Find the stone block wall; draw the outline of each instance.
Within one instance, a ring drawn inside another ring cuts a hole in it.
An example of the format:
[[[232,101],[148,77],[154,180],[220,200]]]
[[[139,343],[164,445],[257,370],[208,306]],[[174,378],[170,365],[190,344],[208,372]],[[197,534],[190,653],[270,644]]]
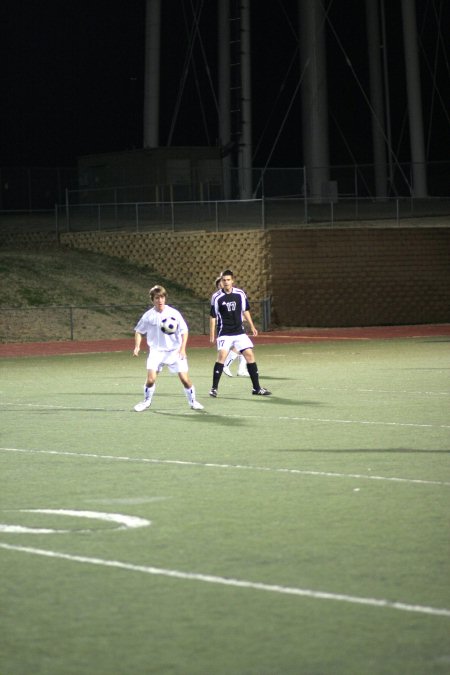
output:
[[[311,228],[223,233],[190,232],[186,233],[111,233],[99,232],[62,234],[60,244],[118,257],[151,267],[159,274],[191,290],[200,298],[209,298],[213,290],[214,279],[222,269],[230,267],[236,275],[236,283],[247,291],[251,304],[272,296],[272,318],[274,326],[314,326],[318,327],[450,323],[450,227],[386,227]],[[34,234],[28,245],[37,247],[39,243]],[[15,242],[3,239],[3,243],[11,246]],[[149,280],[149,284],[158,282],[156,278]],[[28,244],[24,238],[20,245]]]
[[[273,298],[273,321],[280,325],[325,327],[330,326],[353,326],[440,323],[450,322],[450,228],[349,228],[345,229],[311,229],[270,231],[269,243],[271,266],[270,286]]]
[[[214,290],[214,282],[219,273],[226,268],[231,268],[236,278],[236,285],[241,286],[245,289],[251,301],[256,302],[271,294],[268,286],[269,270],[269,252],[267,246],[267,234],[259,231],[241,231],[232,233],[210,233],[202,232],[180,233],[95,233],[67,233],[60,236],[63,245],[118,257],[140,264],[152,267],[156,273],[168,278],[189,289],[200,298],[209,298]]]

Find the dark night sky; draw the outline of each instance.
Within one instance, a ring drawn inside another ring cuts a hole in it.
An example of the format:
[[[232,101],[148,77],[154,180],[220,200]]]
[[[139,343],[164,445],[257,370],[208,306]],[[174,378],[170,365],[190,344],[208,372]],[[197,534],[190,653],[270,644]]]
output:
[[[3,78],[0,129],[0,165],[68,166],[74,164],[78,155],[142,147],[142,121],[144,61],[144,0],[45,0],[2,0],[0,8]],[[287,71],[296,51],[297,0],[252,1],[252,85],[254,166],[264,166],[271,154],[271,166],[302,166],[300,95],[293,97],[299,74],[298,56],[291,71]],[[370,115],[360,87],[369,95],[364,0],[328,0],[330,24],[327,35],[331,163],[371,162]],[[450,7],[448,0],[416,0],[420,46],[425,140],[428,160],[450,160],[450,125],[447,111],[450,99],[449,54],[444,57],[442,44],[437,44],[436,13],[442,11],[441,29],[448,38]],[[186,14],[189,22],[191,1],[185,0],[162,0],[161,111],[160,144],[165,146],[172,123],[187,46]],[[215,145],[217,141],[217,117],[208,77],[197,41],[194,53],[200,98],[191,67],[172,139],[172,145]],[[394,151],[403,159],[410,159],[406,106],[400,1],[387,1],[389,75],[391,90],[391,119]],[[202,42],[216,87],[217,33],[214,0],[206,0],[200,22]],[[275,147],[275,139],[282,124],[284,128]],[[438,64],[433,88],[433,67]]]

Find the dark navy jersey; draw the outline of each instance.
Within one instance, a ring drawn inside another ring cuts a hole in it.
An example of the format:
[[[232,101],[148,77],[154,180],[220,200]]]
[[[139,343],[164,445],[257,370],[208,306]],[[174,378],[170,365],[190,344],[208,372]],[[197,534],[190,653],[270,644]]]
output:
[[[226,293],[221,289],[214,293],[211,299],[211,303],[210,316],[217,319],[217,337],[228,335],[238,335],[244,333],[243,318],[243,313],[250,309],[247,297],[244,291],[233,287],[230,293]]]

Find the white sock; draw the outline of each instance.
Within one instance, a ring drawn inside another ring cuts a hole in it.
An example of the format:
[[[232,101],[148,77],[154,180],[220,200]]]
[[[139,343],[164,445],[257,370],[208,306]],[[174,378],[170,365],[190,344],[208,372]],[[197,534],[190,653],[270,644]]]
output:
[[[225,367],[229,367],[234,361],[236,359],[238,355],[236,352],[232,351],[230,351],[227,356],[226,360],[224,364]]]
[[[149,387],[146,385],[144,387],[144,396],[145,400],[149,400],[151,402],[155,389],[155,384],[153,384],[153,385]]]
[[[193,386],[190,388],[184,388],[185,394],[188,401],[191,406],[195,401],[196,400],[195,395],[195,387]]]
[[[240,359],[239,366],[240,369],[246,369],[246,365],[247,363],[245,357],[242,355],[240,355]]]

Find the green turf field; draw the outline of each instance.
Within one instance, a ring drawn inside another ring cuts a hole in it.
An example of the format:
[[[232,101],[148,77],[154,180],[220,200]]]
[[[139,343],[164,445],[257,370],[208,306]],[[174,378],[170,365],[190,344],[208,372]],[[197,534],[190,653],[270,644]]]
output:
[[[0,675],[382,675],[426,675],[450,673],[450,382],[450,343],[447,337],[409,340],[337,341],[258,346],[256,352],[262,384],[274,392],[272,398],[251,397],[249,379],[222,377],[218,399],[209,399],[214,349],[189,350],[190,372],[205,412],[190,411],[177,376],[161,374],[151,410],[138,414],[131,409],[141,398],[146,358],[135,359],[128,353],[1,360],[2,418],[0,508]]]

